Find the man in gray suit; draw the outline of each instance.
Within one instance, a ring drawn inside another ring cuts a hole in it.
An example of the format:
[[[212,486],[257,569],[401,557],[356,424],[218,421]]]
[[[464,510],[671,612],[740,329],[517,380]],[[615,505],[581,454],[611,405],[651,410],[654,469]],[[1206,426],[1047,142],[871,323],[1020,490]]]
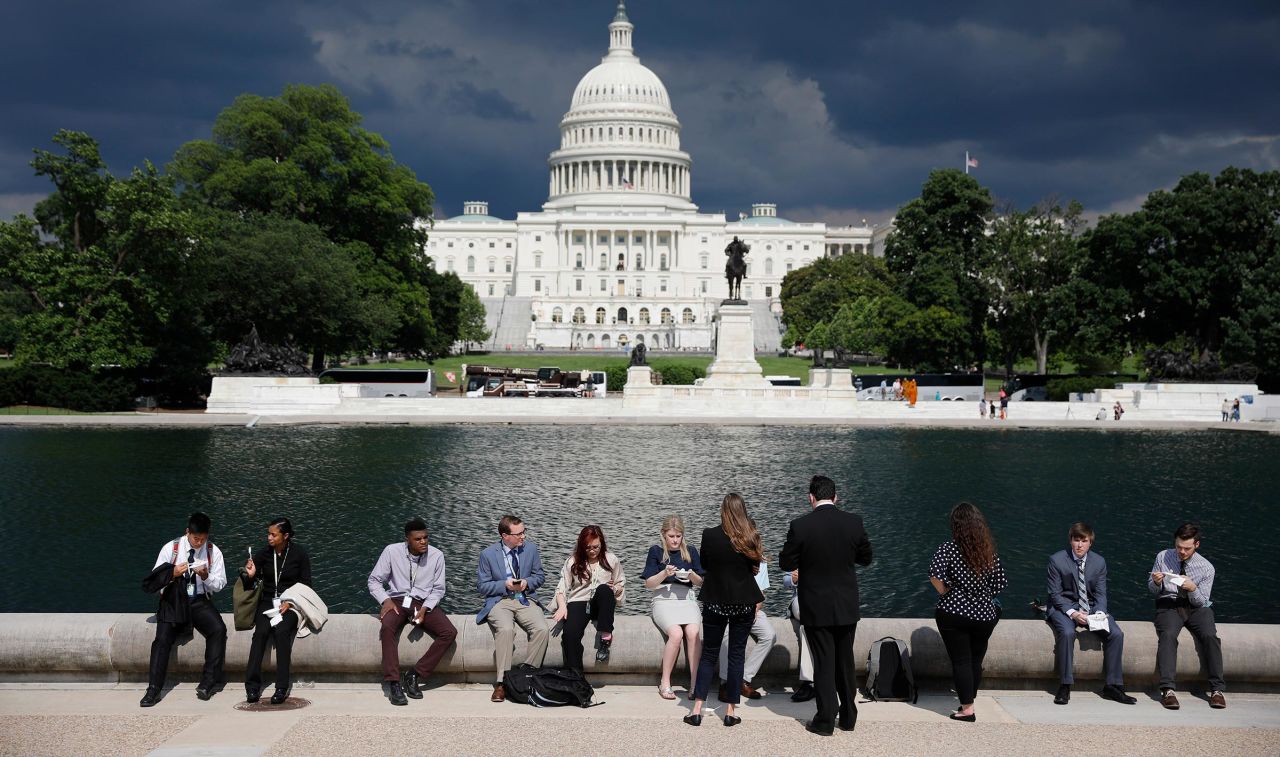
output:
[[[1107,572],[1105,558],[1090,551],[1096,537],[1093,530],[1087,523],[1077,522],[1069,528],[1069,548],[1051,555],[1047,574],[1047,619],[1055,633],[1055,664],[1061,683],[1054,700],[1055,704],[1064,705],[1069,704],[1073,673],[1074,650],[1077,633],[1090,633],[1088,615],[1100,612],[1106,615],[1108,630],[1096,631],[1103,643],[1105,683],[1101,693],[1104,698],[1125,704],[1136,704],[1136,699],[1126,694],[1123,687],[1123,633],[1107,609]]]

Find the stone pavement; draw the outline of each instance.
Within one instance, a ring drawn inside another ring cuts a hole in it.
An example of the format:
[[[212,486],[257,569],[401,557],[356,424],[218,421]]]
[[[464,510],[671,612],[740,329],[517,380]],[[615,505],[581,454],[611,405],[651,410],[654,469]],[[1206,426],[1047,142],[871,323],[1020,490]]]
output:
[[[1089,687],[1078,687],[1068,707],[1055,706],[1049,693],[1034,691],[988,691],[977,699],[977,724],[947,721],[955,699],[939,693],[923,695],[918,703],[861,703],[857,731],[824,738],[805,733],[800,722],[812,714],[814,703],[794,704],[783,690],[739,707],[743,723],[730,730],[710,714],[696,730],[680,722],[688,703],[660,700],[654,686],[605,685],[596,692],[600,707],[541,709],[510,703],[489,703],[489,685],[442,685],[406,707],[391,707],[376,684],[325,684],[295,687],[293,696],[311,701],[307,707],[285,712],[245,712],[234,708],[244,695],[237,684],[204,703],[196,699],[192,683],[177,684],[154,709],[138,708],[142,684],[41,684],[0,684],[0,755],[70,754],[238,757],[242,755],[461,754],[575,755],[636,753],[697,754],[936,754],[961,755],[1032,754],[1066,750],[1079,754],[1137,755],[1154,753],[1260,755],[1280,752],[1280,694],[1228,693],[1228,709],[1212,711],[1204,699],[1180,691],[1181,711],[1164,711],[1150,694],[1138,692],[1138,705],[1126,706],[1103,700]],[[708,703],[721,716],[725,708],[714,697]]]

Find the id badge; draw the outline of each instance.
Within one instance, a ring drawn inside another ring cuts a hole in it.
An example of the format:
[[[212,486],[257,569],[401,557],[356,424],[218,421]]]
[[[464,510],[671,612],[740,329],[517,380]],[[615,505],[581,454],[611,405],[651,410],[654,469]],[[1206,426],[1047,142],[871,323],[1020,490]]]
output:
[[[187,583],[186,590],[187,596],[190,598],[194,598],[196,589],[194,581]]]
[[[412,601],[411,595],[407,594],[403,596],[402,607],[406,609],[411,609]]]

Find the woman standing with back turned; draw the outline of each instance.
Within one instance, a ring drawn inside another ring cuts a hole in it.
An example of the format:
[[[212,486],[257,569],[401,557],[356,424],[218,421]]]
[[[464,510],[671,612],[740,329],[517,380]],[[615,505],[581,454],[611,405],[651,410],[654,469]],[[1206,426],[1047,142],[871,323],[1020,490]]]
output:
[[[728,678],[724,685],[731,701],[726,702],[725,726],[735,726],[742,720],[734,714],[741,695],[746,643],[755,617],[755,606],[765,598],[754,577],[765,559],[759,533],[748,516],[743,498],[737,492],[724,496],[720,510],[721,525],[704,530],[700,547],[703,567],[706,573],[700,596],[703,606],[703,647],[696,678],[693,711],[683,721],[692,726],[701,725],[703,707],[718,661],[726,626],[728,630]]]
[[[972,503],[960,502],[950,513],[951,541],[942,543],[934,553],[929,569],[930,581],[940,595],[935,612],[936,623],[952,664],[954,685],[961,707],[949,717],[954,720],[975,722],[974,699],[981,682],[982,666],[990,637],[999,619],[999,609],[995,596],[1007,586],[1007,580],[998,556],[994,539],[982,513]]]

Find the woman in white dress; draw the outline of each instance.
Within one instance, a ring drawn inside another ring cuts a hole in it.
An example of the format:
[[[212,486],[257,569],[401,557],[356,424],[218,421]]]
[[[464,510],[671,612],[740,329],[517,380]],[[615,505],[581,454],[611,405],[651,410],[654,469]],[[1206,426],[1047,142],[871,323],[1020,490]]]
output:
[[[704,574],[696,548],[686,543],[684,522],[679,515],[669,515],[661,522],[660,543],[650,547],[641,577],[645,586],[653,592],[652,617],[654,623],[667,639],[663,654],[659,692],[663,699],[677,699],[671,687],[671,673],[683,645],[690,672],[689,692],[694,688],[697,666],[701,653],[701,614],[693,587],[702,586]]]

